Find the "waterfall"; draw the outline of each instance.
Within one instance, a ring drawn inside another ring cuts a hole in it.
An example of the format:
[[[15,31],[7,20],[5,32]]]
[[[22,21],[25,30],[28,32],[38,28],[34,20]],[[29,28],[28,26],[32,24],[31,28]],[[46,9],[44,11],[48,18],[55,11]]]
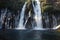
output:
[[[41,9],[40,2],[39,0],[35,0],[35,1],[32,1],[33,9],[34,7],[35,16],[35,18],[34,16],[37,26],[34,28],[32,29],[39,30],[43,30],[42,21]],[[33,3],[35,2],[35,4]]]
[[[18,27],[15,29],[25,29],[25,26],[23,25],[24,21],[24,15],[27,2],[25,2],[25,4],[23,6],[20,17]]]
[[[1,20],[2,22],[7,12],[7,7],[5,10],[1,10]]]
[[[55,16],[53,14],[52,18],[53,16],[53,29],[58,29],[60,27],[58,26],[57,25],[57,20]]]
[[[53,14],[52,18],[53,16],[53,25],[54,27],[57,26],[57,20],[55,16]]]
[[[2,25],[4,21],[3,21],[6,16],[7,12],[7,8],[5,9],[1,9],[1,16],[0,21],[1,25],[0,23],[0,28],[2,28]]]
[[[46,16],[45,21],[46,27],[44,28],[48,28],[49,26],[49,18],[48,13],[45,13],[45,18]]]
[[[56,26],[51,29],[57,30],[56,29],[60,28],[60,25]]]

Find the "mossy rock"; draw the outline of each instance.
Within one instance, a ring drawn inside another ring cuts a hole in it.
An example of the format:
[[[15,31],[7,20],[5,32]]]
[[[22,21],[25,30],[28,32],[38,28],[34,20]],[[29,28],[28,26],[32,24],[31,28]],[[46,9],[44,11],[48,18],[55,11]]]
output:
[[[42,13],[47,12],[53,10],[53,7],[51,5],[47,5],[47,6],[42,7]]]

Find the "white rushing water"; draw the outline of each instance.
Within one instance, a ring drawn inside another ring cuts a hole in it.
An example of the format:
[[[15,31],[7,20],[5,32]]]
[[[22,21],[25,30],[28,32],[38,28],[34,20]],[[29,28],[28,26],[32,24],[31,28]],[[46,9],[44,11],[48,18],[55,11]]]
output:
[[[26,4],[24,4],[21,12],[20,19],[18,26],[16,29],[25,29],[25,26],[23,25],[24,21],[24,15],[27,2],[24,3]]]
[[[34,28],[32,29],[39,30],[44,30],[42,24],[42,19],[41,10],[40,1],[39,0],[34,0],[32,3],[33,5],[34,10],[35,14],[35,18],[34,16],[37,26]],[[35,1],[35,5],[34,3],[33,3]]]

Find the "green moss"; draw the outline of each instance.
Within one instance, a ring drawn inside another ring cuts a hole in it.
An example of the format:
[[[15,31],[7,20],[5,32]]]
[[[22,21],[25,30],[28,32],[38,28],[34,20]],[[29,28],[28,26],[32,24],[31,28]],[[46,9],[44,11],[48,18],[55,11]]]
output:
[[[44,13],[46,11],[52,10],[52,9],[56,10],[60,10],[60,1],[56,0],[56,1],[49,0],[51,1],[47,0],[41,0],[41,4],[42,12]]]
[[[43,13],[49,11],[53,9],[54,8],[50,5],[49,5],[42,7],[42,11]]]

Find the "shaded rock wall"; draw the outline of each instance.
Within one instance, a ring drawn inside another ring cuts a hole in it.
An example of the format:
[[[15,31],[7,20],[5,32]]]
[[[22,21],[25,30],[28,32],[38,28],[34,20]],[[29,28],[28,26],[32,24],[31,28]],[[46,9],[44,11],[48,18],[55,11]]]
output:
[[[1,24],[2,25],[2,29],[5,29],[7,27],[7,25],[9,25],[8,27],[10,28],[14,28],[17,27],[18,23],[19,23],[19,19],[20,19],[20,13],[21,13],[22,8],[25,2],[27,2],[26,10],[25,10],[25,18],[24,19],[26,21],[27,18],[28,16],[29,11],[32,11],[31,2],[30,0],[0,0],[0,15],[4,15],[1,13],[1,10],[4,10],[5,11],[6,8],[8,11],[6,12],[7,14],[5,16],[0,16],[0,19],[1,19],[1,17],[4,17],[4,19],[2,20],[3,21],[3,23],[0,21]],[[12,12],[9,14],[9,12]],[[9,24],[7,24],[9,22]],[[12,14],[10,15],[10,14]],[[11,19],[9,20],[9,19]],[[9,16],[8,15],[9,15]],[[28,22],[29,22],[29,21]]]
[[[60,10],[60,0],[40,0],[41,2],[42,12],[44,12],[48,7],[48,9],[51,8],[49,9],[53,8],[55,10]]]
[[[60,11],[60,0],[40,0],[41,1],[42,15],[43,15],[42,17],[43,17],[43,25],[45,27],[45,26],[50,27],[50,28],[54,26],[53,22],[55,19],[53,19],[53,14],[55,17],[57,21],[57,22],[55,21],[57,24],[56,26],[60,24],[60,21],[59,21],[60,19],[59,18],[60,17],[60,14],[59,14],[60,13],[59,11]],[[46,23],[46,21],[48,22]],[[48,21],[47,20],[48,19]],[[48,25],[47,25],[48,24]]]

